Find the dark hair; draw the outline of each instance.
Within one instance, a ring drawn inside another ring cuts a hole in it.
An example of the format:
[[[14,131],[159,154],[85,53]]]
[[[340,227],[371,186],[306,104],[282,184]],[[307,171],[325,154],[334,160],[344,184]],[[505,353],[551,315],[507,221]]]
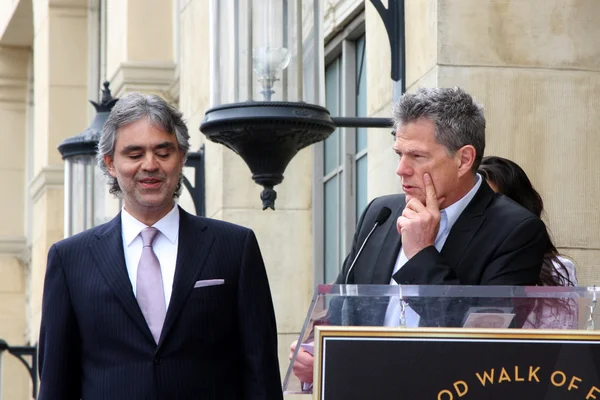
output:
[[[414,93],[405,93],[394,106],[393,117],[395,128],[423,119],[426,119],[434,123],[436,127],[435,138],[437,142],[445,147],[448,153],[452,156],[462,147],[466,145],[472,145],[475,149],[475,158],[472,168],[473,175],[475,175],[484,153],[485,147],[485,128],[486,124],[483,107],[475,101],[473,97],[460,88],[420,88]]]
[[[119,99],[110,113],[103,127],[102,133],[98,144],[96,157],[98,165],[107,178],[111,194],[121,196],[122,192],[117,180],[109,175],[104,159],[105,155],[113,157],[118,129],[143,119],[147,119],[157,127],[170,134],[175,135],[178,143],[179,149],[184,154],[184,163],[189,149],[189,133],[183,120],[181,112],[158,96],[132,92],[126,94]],[[180,174],[179,182],[173,194],[175,198],[180,195],[182,188],[182,174]]]
[[[543,201],[540,195],[535,189],[524,171],[519,165],[512,161],[501,157],[493,156],[484,157],[478,171],[486,181],[493,183],[497,187],[499,192],[510,198],[540,218],[544,212]],[[574,286],[574,284],[569,278],[569,272],[565,266],[558,257],[559,253],[552,241],[548,231],[548,244],[539,278],[538,284],[546,286]]]

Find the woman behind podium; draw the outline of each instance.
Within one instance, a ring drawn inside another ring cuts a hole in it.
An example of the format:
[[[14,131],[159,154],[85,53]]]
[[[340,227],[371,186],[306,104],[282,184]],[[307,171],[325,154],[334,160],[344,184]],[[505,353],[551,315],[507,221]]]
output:
[[[534,188],[526,174],[520,166],[512,161],[501,157],[492,156],[484,157],[478,171],[486,180],[492,189],[507,196],[540,218],[544,211],[542,198]],[[559,254],[554,244],[549,240],[540,275],[538,285],[549,286],[577,286],[577,280],[574,265],[572,261]]]
[[[499,192],[507,196],[540,218],[544,212],[543,201],[540,195],[535,189],[524,171],[519,165],[512,161],[501,157],[491,156],[484,157],[478,171],[486,180],[489,185],[495,192]],[[538,301],[534,309],[529,315],[523,327],[528,328],[552,328],[561,329],[577,327],[577,309],[573,299],[549,299],[544,301]],[[549,236],[548,245],[538,281],[538,286],[577,286],[577,280],[575,267],[572,261],[560,254]]]

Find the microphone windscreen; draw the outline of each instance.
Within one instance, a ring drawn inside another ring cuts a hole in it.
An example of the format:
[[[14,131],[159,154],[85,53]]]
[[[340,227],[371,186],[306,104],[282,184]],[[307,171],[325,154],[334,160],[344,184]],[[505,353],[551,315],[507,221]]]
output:
[[[381,225],[387,221],[387,220],[391,214],[391,212],[390,208],[384,206],[379,212],[376,218],[376,223],[379,225]]]

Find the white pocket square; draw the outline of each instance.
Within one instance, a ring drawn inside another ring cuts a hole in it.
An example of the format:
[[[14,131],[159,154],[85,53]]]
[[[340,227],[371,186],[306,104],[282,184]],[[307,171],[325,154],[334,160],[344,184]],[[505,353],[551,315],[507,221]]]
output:
[[[223,285],[224,283],[224,279],[210,279],[208,280],[200,280],[195,283],[194,288],[197,288],[210,286]]]

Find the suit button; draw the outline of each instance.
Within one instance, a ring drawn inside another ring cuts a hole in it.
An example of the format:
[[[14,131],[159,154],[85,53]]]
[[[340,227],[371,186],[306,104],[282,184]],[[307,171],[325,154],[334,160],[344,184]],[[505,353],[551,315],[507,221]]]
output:
[[[155,365],[160,365],[162,363],[162,359],[158,357],[155,357],[153,361]]]

